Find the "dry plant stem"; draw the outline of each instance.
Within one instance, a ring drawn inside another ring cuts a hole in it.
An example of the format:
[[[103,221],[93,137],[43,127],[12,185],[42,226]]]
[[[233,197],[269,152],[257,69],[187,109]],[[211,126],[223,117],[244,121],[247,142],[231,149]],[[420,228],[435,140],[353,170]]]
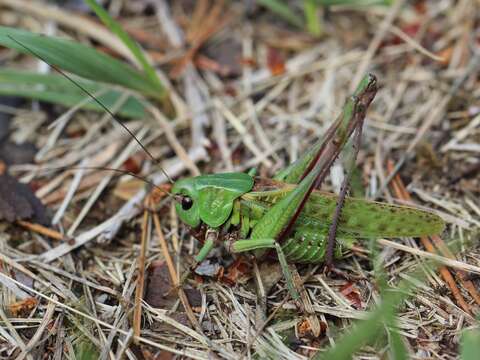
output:
[[[149,227],[148,225],[149,221],[149,212],[146,210],[144,210],[142,225],[141,244],[140,251],[137,262],[138,264],[138,274],[136,290],[135,295],[135,300],[133,322],[134,333],[135,337],[139,337],[141,332],[142,303],[144,291],[145,279],[145,272],[147,244],[148,234],[147,234]],[[137,345],[139,343],[136,341]]]
[[[129,332],[118,328],[94,317],[84,313],[61,302],[55,299],[51,298],[36,290],[27,286],[16,280],[0,272],[0,276],[8,279],[23,289],[24,289],[35,294],[51,303],[55,304],[60,307],[102,326],[115,331],[125,336],[129,336]],[[137,340],[141,343],[149,345],[162,350],[170,352],[190,358],[203,360],[208,358],[197,356],[189,351],[175,349],[158,343],[142,337],[134,337],[134,340]]]
[[[41,341],[41,338],[45,330],[49,324],[51,320],[55,310],[55,304],[49,303],[48,305],[41,323],[37,329],[35,333],[26,346],[26,348],[17,358],[17,360],[23,360],[27,356],[29,352],[37,346],[39,341]]]
[[[381,43],[386,35],[394,20],[400,11],[402,7],[406,0],[397,0],[393,6],[390,9],[387,15],[376,32],[374,37],[370,43],[366,53],[363,57],[362,61],[358,66],[354,77],[350,84],[350,89],[352,93],[359,83],[366,72],[368,68],[370,63],[381,44]]]
[[[154,223],[160,243],[162,250],[173,286],[173,288],[178,289],[178,295],[186,312],[188,318],[193,327],[201,334],[203,334],[203,331],[195,316],[187,297],[183,289],[180,285],[178,275],[177,275],[173,261],[168,250],[168,245],[163,235],[159,218],[157,213],[154,213],[153,216]]]
[[[158,122],[164,131],[168,141],[176,153],[179,158],[185,163],[185,165],[191,172],[195,176],[200,175],[200,172],[198,168],[189,156],[187,151],[185,149],[181,144],[176,136],[174,131],[171,125],[165,117],[159,110],[152,106],[148,106],[148,110]]]
[[[412,38],[408,35],[402,30],[396,26],[392,24],[388,30],[400,38],[418,51],[422,54],[426,56],[435,61],[440,62],[444,61],[444,58],[436,55],[430,51],[425,48],[414,39]]]
[[[274,318],[277,313],[291,298],[290,292],[287,293],[282,301],[261,325],[252,337],[254,339],[260,336],[270,322]],[[299,282],[295,284],[298,288],[303,287],[306,282],[312,277],[318,268],[316,265],[311,271],[302,278],[301,278]],[[242,360],[246,354],[250,352],[252,344],[249,342],[246,349],[242,353],[240,357]]]
[[[0,320],[2,320],[3,324],[2,328],[3,330],[7,329],[9,332],[14,341],[14,342],[10,345],[19,347],[22,351],[22,353],[26,353],[27,355],[26,356],[28,360],[33,360],[32,356],[28,354],[27,348],[25,344],[17,331],[10,321],[1,307],[0,308]]]
[[[383,192],[393,178],[404,164],[414,156],[413,151],[431,127],[436,123],[441,120],[449,103],[463,83],[468,79],[469,75],[475,72],[480,65],[480,51],[471,60],[468,66],[461,76],[455,79],[448,92],[428,114],[413,140],[410,143],[407,149],[401,158],[398,160],[393,169],[389,174],[382,185],[372,197],[372,200],[377,199]]]
[[[25,228],[35,232],[53,239],[61,241],[65,241],[69,239],[68,238],[57,231],[35,223],[31,223],[27,221],[22,220],[18,220],[16,224],[20,225]]]
[[[425,251],[409,246],[405,245],[392,241],[384,239],[379,239],[375,240],[381,245],[391,247],[398,250],[427,259],[431,259],[449,267],[479,275],[480,275],[480,267],[456,260],[447,258],[443,256]]]
[[[457,273],[463,285],[467,290],[478,305],[480,305],[480,295],[472,281],[468,280],[466,272],[457,268]],[[442,239],[438,236],[435,235],[430,237],[433,242],[444,256],[453,259],[455,259],[454,255],[450,252],[448,248]]]
[[[446,266],[441,266],[439,269],[441,275],[444,280],[448,285],[451,290],[454,297],[459,305],[467,314],[472,315],[471,309],[463,297],[452,275],[449,270]],[[411,202],[412,200],[410,195],[407,191],[401,179],[397,173],[393,179],[392,178],[391,184],[398,199],[399,198]],[[423,245],[428,252],[435,254],[437,253],[434,246],[428,237],[419,237]],[[390,173],[393,169],[393,164],[389,161],[387,166]]]
[[[304,283],[302,279],[295,266],[291,266],[292,271],[292,275],[296,288],[300,295],[300,299],[303,310],[307,315],[307,320],[309,324],[312,334],[316,337],[320,336],[321,331],[321,327],[320,322],[313,308],[313,305],[308,293],[304,287]]]
[[[120,54],[133,63],[138,65],[138,61],[128,48],[124,44],[121,40],[104,27],[96,22],[86,18],[75,15],[61,8],[45,4],[32,1],[18,0],[0,0],[0,5],[4,5],[10,7],[20,14],[29,14],[52,20],[61,25],[87,35],[97,40],[109,48]]]
[[[180,76],[186,65],[192,61],[198,50],[208,39],[227,25],[231,18],[231,16],[227,14],[222,14],[223,4],[223,1],[219,1],[213,6],[208,13],[207,18],[204,18],[202,22],[201,27],[196,30],[193,36],[188,36],[193,33],[187,34],[187,40],[190,42],[191,46],[184,56],[179,61],[177,65],[171,70],[170,75],[171,77],[176,78]],[[220,19],[220,15],[224,15]]]

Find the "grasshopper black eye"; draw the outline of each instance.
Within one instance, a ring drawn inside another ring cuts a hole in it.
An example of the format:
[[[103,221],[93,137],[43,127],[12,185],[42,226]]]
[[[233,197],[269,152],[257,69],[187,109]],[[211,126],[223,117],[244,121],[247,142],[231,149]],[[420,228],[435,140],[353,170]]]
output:
[[[193,205],[193,201],[190,197],[186,196],[184,196],[181,201],[181,205],[183,210],[189,210]]]

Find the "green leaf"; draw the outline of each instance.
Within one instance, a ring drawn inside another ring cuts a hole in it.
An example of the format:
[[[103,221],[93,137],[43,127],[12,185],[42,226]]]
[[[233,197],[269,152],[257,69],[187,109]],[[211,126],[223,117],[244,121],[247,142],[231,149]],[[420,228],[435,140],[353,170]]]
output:
[[[36,34],[23,30],[5,27],[0,27],[0,45],[13,49],[23,53],[36,56],[46,62],[79,76],[101,82],[120,85],[130,89],[138,91],[145,95],[161,99],[163,95],[163,87],[154,84],[144,75],[131,67],[112,57],[82,44],[68,40],[54,37],[49,37]]]
[[[105,9],[94,0],[84,0],[101,20],[113,33],[117,35],[120,39],[129,49],[142,66],[144,71],[150,82],[161,90],[161,97],[165,96],[167,93],[160,81],[153,66],[149,63],[142,50],[139,46],[127,33],[118,22],[115,21]]]
[[[480,350],[480,329],[474,329],[472,330],[464,331],[462,335],[460,347],[461,357],[459,357],[463,360],[474,360],[478,359],[479,354]]]
[[[41,74],[14,69],[6,69],[0,69],[0,95],[8,95],[19,96],[62,105],[68,107],[75,106],[89,97],[76,86],[62,76],[55,74]],[[113,108],[122,95],[122,92],[108,87],[106,85],[90,81],[80,80],[75,79],[77,82],[95,96],[108,108]],[[134,97],[130,96],[124,103],[117,112],[118,115],[134,118],[141,118],[145,116],[145,112],[144,105]],[[89,101],[81,108],[104,112],[103,108],[93,101]]]

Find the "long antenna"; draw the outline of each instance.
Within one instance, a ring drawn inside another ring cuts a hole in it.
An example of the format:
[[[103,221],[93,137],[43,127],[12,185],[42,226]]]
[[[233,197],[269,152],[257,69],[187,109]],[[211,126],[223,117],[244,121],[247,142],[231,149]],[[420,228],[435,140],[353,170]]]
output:
[[[160,163],[149,151],[139,140],[128,127],[119,120],[116,117],[102,102],[91,93],[87,89],[58,67],[54,65],[49,62],[43,57],[27,46],[16,39],[12,35],[7,35],[10,39],[36,57],[44,62],[72,83],[89,97],[105,111],[109,114],[111,118],[127,131],[130,136],[134,139],[145,153],[149,156],[153,163],[159,166],[162,172],[165,176],[169,182],[173,184],[173,181],[160,164]]]
[[[40,169],[40,173],[47,172],[69,170],[91,170],[110,171],[118,173],[123,175],[127,175],[143,181],[149,185],[166,194],[169,196],[175,197],[175,195],[157,185],[152,181],[140,175],[134,173],[130,171],[119,169],[106,167],[96,166],[65,166],[61,167],[45,168]]]

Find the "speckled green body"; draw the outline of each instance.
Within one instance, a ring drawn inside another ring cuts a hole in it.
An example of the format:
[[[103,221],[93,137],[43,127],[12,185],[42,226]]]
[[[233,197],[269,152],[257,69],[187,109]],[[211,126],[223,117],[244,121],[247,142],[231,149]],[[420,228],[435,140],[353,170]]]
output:
[[[255,231],[260,232],[257,225],[263,221],[263,226],[273,228],[280,220],[275,217],[265,217],[266,213],[277,203],[291,194],[297,185],[251,177],[247,174],[239,173],[228,173],[201,176],[182,180],[176,183],[172,193],[181,193],[192,197],[194,205],[186,212],[179,203],[176,210],[183,221],[193,227],[197,227],[202,223],[212,228],[221,228],[224,233],[239,230],[239,239],[262,239],[256,236]],[[410,207],[383,203],[354,198],[346,198],[337,234],[336,257],[341,256],[344,248],[349,246],[356,239],[391,237],[415,237],[439,233],[443,230],[444,224],[442,219],[433,213]],[[291,234],[281,245],[288,261],[302,263],[318,263],[324,260],[326,238],[337,201],[336,194],[319,191],[313,191],[295,224]],[[250,191],[254,186],[255,181],[259,183],[268,183],[267,190]],[[287,208],[282,214],[288,214]]]
[[[361,82],[352,96],[348,98],[341,114],[320,140],[308,151],[295,162],[274,176],[273,180],[257,178],[241,173],[211,174],[177,181],[171,191],[179,199],[176,208],[181,220],[196,229],[204,229],[205,244],[195,260],[202,261],[222,238],[228,238],[226,248],[233,252],[253,251],[258,256],[262,256],[270,249],[275,249],[292,294],[294,293],[291,276],[288,269],[287,261],[313,263],[331,260],[333,245],[337,246],[336,256],[342,255],[341,248],[358,238],[367,238],[419,236],[441,233],[444,223],[436,214],[414,208],[341,197],[314,190],[323,179],[352,134],[358,135],[355,139],[359,139],[366,112],[377,91],[376,77],[369,73]],[[238,234],[236,238],[225,234]]]
[[[337,233],[336,256],[341,256],[344,249],[349,247],[354,239],[393,237],[416,237],[442,232],[444,225],[443,220],[433,213],[410,207],[383,203],[354,198],[347,198],[343,210]],[[325,256],[325,244],[328,231],[337,201],[337,195],[320,191],[314,191],[310,196],[304,209],[297,220],[291,235],[281,245],[288,261],[302,263],[318,263],[323,261]],[[286,196],[296,185],[277,183],[280,189],[274,190],[249,192],[237,199],[232,216],[229,223],[242,229],[241,238],[250,238],[251,230],[273,205]],[[278,219],[271,218],[272,225]]]

